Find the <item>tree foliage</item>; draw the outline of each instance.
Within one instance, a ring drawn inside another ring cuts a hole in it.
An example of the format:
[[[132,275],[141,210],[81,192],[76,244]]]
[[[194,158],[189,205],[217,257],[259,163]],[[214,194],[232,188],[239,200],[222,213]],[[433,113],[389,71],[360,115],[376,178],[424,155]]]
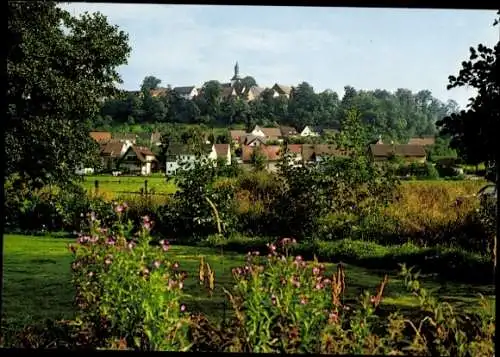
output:
[[[17,172],[23,178],[39,185],[51,182],[68,183],[74,176],[75,169],[94,162],[97,149],[88,134],[90,127],[89,119],[99,112],[101,99],[111,97],[116,93],[115,85],[121,81],[116,68],[125,63],[130,50],[127,35],[116,27],[109,24],[103,15],[86,13],[79,17],[73,17],[53,2],[8,2],[7,90],[7,109],[5,140],[5,177]]]
[[[466,161],[471,164],[477,164],[481,162],[486,162],[492,165],[495,161],[498,150],[497,136],[500,114],[500,89],[498,63],[500,48],[500,40],[492,49],[480,44],[475,48],[471,46],[469,60],[462,62],[462,68],[457,76],[450,76],[448,89],[467,86],[474,88],[478,94],[471,98],[466,110],[448,116],[438,122],[443,134],[451,135],[451,144]],[[498,20],[496,20],[494,26],[498,26]]]

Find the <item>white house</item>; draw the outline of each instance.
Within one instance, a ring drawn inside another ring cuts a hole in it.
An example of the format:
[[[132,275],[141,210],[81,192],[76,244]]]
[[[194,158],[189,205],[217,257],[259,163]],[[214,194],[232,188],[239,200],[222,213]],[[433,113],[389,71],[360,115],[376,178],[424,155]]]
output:
[[[120,170],[138,173],[142,175],[150,175],[152,172],[152,168],[155,161],[157,161],[155,156],[150,149],[146,147],[130,146],[127,150],[123,157],[119,160],[119,164]]]
[[[173,91],[179,95],[181,97],[185,99],[190,100],[197,96],[199,93],[198,94],[198,89],[194,86],[187,86],[185,87],[177,87],[173,88]]]
[[[215,162],[217,158],[217,153],[215,145],[205,145],[204,151],[201,155],[187,145],[171,144],[167,150],[166,171],[167,176],[175,175],[180,169],[187,170],[193,168],[195,163],[201,159],[205,158]]]
[[[254,136],[262,137],[266,137],[266,135],[260,127],[261,126],[256,125],[253,130],[252,130],[250,134],[252,134]]]
[[[303,130],[301,131],[300,136],[305,137],[315,137],[320,135],[320,130],[317,128],[310,126],[305,126]]]

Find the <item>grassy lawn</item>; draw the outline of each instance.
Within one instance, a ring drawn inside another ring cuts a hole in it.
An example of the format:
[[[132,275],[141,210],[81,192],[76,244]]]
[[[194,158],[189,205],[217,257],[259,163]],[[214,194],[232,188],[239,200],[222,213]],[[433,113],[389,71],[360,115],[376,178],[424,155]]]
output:
[[[73,295],[70,266],[72,258],[66,246],[74,240],[62,238],[38,237],[18,235],[4,235],[4,275],[2,320],[12,326],[18,326],[29,322],[42,321],[46,318],[71,318],[73,313],[72,301]],[[231,268],[244,264],[245,256],[240,254],[224,252],[222,258],[219,250],[207,248],[173,246],[169,252],[171,259],[179,262],[182,270],[187,271],[188,275],[185,285],[186,298],[185,302],[189,310],[203,312],[213,319],[223,318],[224,308],[224,295],[222,287],[231,290],[233,283]],[[346,269],[347,299],[356,298],[364,290],[374,291],[385,273],[389,274],[390,282],[387,288],[383,308],[387,310],[400,309],[412,309],[417,301],[411,297],[402,296],[403,290],[395,272],[375,271],[348,265]],[[477,294],[481,293],[494,300],[494,285],[482,285],[478,286],[441,282],[433,278],[428,277],[423,280],[425,286],[435,290],[441,298],[450,302],[458,309],[474,310],[477,306]],[[215,271],[216,279],[216,291],[212,298],[199,285],[198,278],[199,260],[203,255]],[[333,272],[335,264],[328,264],[328,269]],[[227,309],[229,314],[230,308],[228,304]]]
[[[85,176],[84,179],[83,186],[90,192],[94,192],[95,188],[95,180],[99,181],[99,188],[100,192],[106,192],[114,195],[130,193],[139,193],[141,189],[145,187],[145,180],[148,180],[148,191],[154,190],[155,193],[161,193],[166,194],[175,193],[176,187],[173,180],[166,181],[166,178],[162,176],[140,177],[128,176],[120,177],[116,177],[109,175],[103,175],[101,176]]]

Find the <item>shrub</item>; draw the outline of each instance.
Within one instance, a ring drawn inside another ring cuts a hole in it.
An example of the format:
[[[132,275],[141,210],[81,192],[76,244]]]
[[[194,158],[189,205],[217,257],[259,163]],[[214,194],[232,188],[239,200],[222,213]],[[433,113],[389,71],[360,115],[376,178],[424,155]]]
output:
[[[168,249],[168,242],[160,242],[162,246],[151,246],[150,230],[152,223],[149,217],[144,217],[142,228],[132,237],[132,222],[124,225],[119,221],[108,230],[100,225],[100,221],[91,214],[90,234],[80,236],[76,245],[70,247],[75,257],[73,264],[73,281],[76,287],[77,321],[90,330],[90,335],[94,346],[109,348],[117,341],[129,348],[144,350],[185,350],[189,348],[187,337],[189,329],[189,319],[184,312],[185,306],[181,304],[183,281],[186,275],[178,270],[178,264],[168,260],[165,253]],[[125,209],[125,205],[117,205],[116,210],[120,218]]]
[[[470,316],[455,313],[449,304],[439,302],[426,290],[421,287],[415,275],[403,265],[401,274],[409,291],[418,297],[421,313],[411,318],[406,317],[399,313],[383,316],[376,310],[383,299],[384,290],[388,283],[386,275],[374,294],[365,291],[357,302],[347,303],[343,297],[345,289],[345,271],[341,264],[332,275],[327,275],[325,266],[317,261],[306,263],[300,256],[294,257],[288,254],[290,239],[283,239],[281,243],[283,254],[278,255],[275,244],[269,244],[269,256],[263,259],[256,254],[249,252],[247,263],[244,267],[232,269],[237,283],[232,292],[226,291],[234,310],[235,318],[232,324],[231,338],[225,338],[225,351],[283,353],[374,354],[400,354],[404,351],[414,354],[433,354],[462,356],[471,355],[493,355],[493,340],[495,328],[495,317],[483,298],[484,307],[481,315],[472,320]]]

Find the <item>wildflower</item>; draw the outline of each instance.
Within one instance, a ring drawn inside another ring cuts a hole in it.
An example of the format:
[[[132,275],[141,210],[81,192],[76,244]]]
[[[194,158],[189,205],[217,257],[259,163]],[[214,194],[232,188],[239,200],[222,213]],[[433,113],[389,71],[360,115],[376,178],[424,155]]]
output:
[[[329,315],[329,322],[332,323],[337,322],[338,320],[338,314],[334,312],[331,312]]]
[[[124,209],[123,205],[117,205],[115,208],[115,212],[118,213],[120,213],[124,211]]]
[[[181,280],[178,284],[179,289],[183,289],[183,283]]]
[[[161,264],[160,261],[156,260],[157,261],[154,261],[153,265],[155,268],[159,268]]]
[[[89,239],[89,237],[87,236],[81,236],[77,238],[77,243],[82,244],[86,243]]]
[[[301,287],[300,286],[300,283],[296,277],[295,276],[291,276],[293,277],[290,280],[290,282],[297,288]]]
[[[89,240],[89,242],[93,244],[94,243],[96,243],[99,239],[99,237],[97,236],[92,236]]]
[[[186,306],[183,304],[181,304],[180,309],[181,312],[184,312],[186,310]]]
[[[131,250],[135,247],[135,243],[131,241],[132,242],[127,243],[129,244],[127,245],[130,250]]]
[[[176,284],[176,282],[174,280],[170,279],[169,279],[168,283],[168,287],[169,289],[173,288]]]
[[[150,219],[151,218],[147,215],[142,217],[143,221],[143,223],[146,223],[151,222]]]
[[[307,298],[306,297],[302,297],[301,301],[300,302],[301,305],[303,305],[307,304]]]
[[[313,275],[318,275],[320,273],[320,269],[317,267],[313,267],[312,271]]]
[[[94,274],[91,270],[88,274],[89,277],[92,277]]]
[[[322,288],[324,287],[323,284],[319,283],[318,283],[315,285],[315,289],[318,290],[324,289]]]
[[[179,267],[179,263],[178,262],[174,262],[173,267],[173,269],[178,269]]]
[[[164,252],[167,252],[169,249],[169,245],[168,241],[162,240],[160,242],[161,247]]]
[[[143,225],[143,228],[149,231],[150,229],[151,231],[151,223],[149,222],[143,222],[142,227]]]
[[[104,262],[105,262],[106,265],[110,265],[112,261],[111,260],[110,258],[106,258]]]
[[[266,244],[272,254],[275,254],[276,250],[276,246],[273,244],[268,243]]]
[[[273,294],[272,293],[271,299],[272,305],[276,305],[277,301],[277,299],[275,295]]]
[[[255,256],[259,256],[260,254],[260,252],[258,251],[254,251],[253,254]]]
[[[111,238],[108,238],[106,243],[109,245],[115,245],[116,242],[115,239],[114,239],[110,237]]]
[[[327,278],[323,280],[323,284],[326,285],[330,284],[331,282],[331,280]]]
[[[303,260],[303,259],[299,254],[297,257],[296,255],[295,261],[298,262],[302,262]]]

